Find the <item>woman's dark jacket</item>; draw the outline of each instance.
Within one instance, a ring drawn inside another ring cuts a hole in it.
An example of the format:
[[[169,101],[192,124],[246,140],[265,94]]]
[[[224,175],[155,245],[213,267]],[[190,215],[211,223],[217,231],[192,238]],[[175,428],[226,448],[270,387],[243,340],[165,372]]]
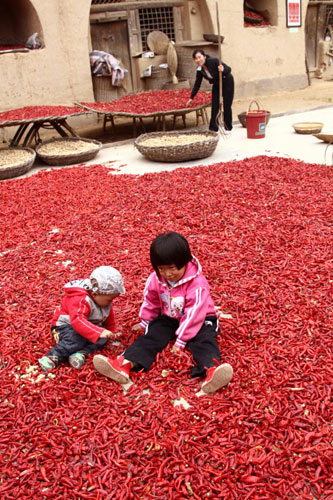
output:
[[[191,94],[191,99],[193,99],[199,90],[202,82],[203,78],[207,79],[211,84],[219,86],[219,72],[218,68],[219,64],[219,59],[215,57],[211,57],[207,56],[205,64],[212,78],[209,77],[203,67],[197,67],[196,78]],[[222,61],[222,66],[223,64],[224,69],[222,73],[222,79],[225,80],[231,73],[231,68]]]

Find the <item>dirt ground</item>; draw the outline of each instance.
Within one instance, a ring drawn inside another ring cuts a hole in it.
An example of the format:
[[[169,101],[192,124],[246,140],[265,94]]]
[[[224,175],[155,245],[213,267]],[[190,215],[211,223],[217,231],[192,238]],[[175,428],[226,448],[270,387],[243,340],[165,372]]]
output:
[[[333,105],[333,81],[327,81],[316,79],[311,79],[311,85],[303,89],[293,91],[253,98],[258,102],[261,108],[269,111],[276,116],[304,111],[331,104]],[[103,134],[102,120],[95,126],[85,127],[78,129],[78,134],[84,137],[92,137],[104,142],[117,142],[123,140],[129,139],[133,137],[133,129],[131,120],[126,119],[116,118],[116,131],[112,134],[110,125],[107,125],[106,134]],[[251,98],[245,100],[243,99],[234,100],[233,107],[233,121],[239,124],[237,115],[247,110],[251,102]],[[186,120],[187,127],[196,126],[196,120],[195,113],[187,115]],[[155,130],[152,121],[145,120],[145,128],[147,132]],[[181,119],[177,117],[175,128],[182,128],[183,126]],[[167,121],[167,130],[172,128],[172,118]],[[138,134],[145,132],[138,127]],[[256,109],[255,103],[252,109]],[[207,113],[210,114],[209,108]]]

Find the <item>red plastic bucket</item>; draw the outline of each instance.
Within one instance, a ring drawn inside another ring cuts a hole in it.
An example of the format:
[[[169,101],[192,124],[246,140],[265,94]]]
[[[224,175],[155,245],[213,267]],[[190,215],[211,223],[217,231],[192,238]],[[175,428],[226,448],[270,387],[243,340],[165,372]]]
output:
[[[247,137],[251,139],[259,139],[265,137],[266,121],[266,111],[262,110],[258,110],[254,111],[251,110],[246,113],[246,119]]]

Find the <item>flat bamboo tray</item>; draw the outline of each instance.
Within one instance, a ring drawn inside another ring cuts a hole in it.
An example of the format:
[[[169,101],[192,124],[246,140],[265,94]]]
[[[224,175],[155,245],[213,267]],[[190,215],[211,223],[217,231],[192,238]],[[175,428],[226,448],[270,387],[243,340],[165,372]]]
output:
[[[298,122],[300,123],[295,123],[292,125],[296,133],[303,134],[316,134],[320,133],[323,127],[323,123],[319,122]]]
[[[202,132],[194,129],[186,131],[156,132],[140,135],[134,143],[135,146],[142,155],[153,161],[166,162],[170,163],[174,162],[185,161],[204,158],[209,156],[215,151],[219,138],[219,133],[208,131]],[[145,146],[143,143],[149,139],[156,138],[163,138],[163,136],[167,136],[167,138],[174,138],[175,145],[155,146]],[[196,135],[198,134],[205,136],[203,140],[192,142],[188,144],[177,144],[177,141],[181,140],[183,136]]]
[[[22,125],[31,123],[46,122],[51,122],[64,120],[70,117],[82,115],[86,113],[86,112],[91,110],[86,109],[86,111],[82,110],[82,112],[74,112],[69,114],[59,115],[53,115],[41,117],[35,117],[24,119],[11,120],[7,120],[2,122],[0,122],[0,127],[14,126],[18,125]]]
[[[333,133],[329,134],[319,133],[321,134],[314,134],[315,137],[325,142],[329,143],[333,143]]]
[[[0,165],[0,180],[12,178],[22,175],[28,172],[31,168],[35,160],[36,154],[34,150],[30,148],[24,147],[18,147],[14,148],[0,148],[0,162],[1,160],[1,151],[9,151],[13,153],[23,151],[30,153],[30,158],[24,161],[20,161],[18,164],[13,163],[6,165]]]
[[[41,143],[35,148],[38,156],[42,161],[50,165],[68,165],[85,162],[90,160],[94,158],[102,147],[102,143],[98,141],[92,139],[88,139],[79,137],[64,137],[62,138],[51,139]],[[42,147],[48,144],[53,144],[62,144],[60,143],[73,144],[73,153],[63,154],[48,154],[41,151]],[[82,152],[75,152],[75,142],[87,142],[87,150]]]
[[[185,114],[205,108],[211,106],[211,101],[194,107],[187,107],[187,108],[163,111],[158,111],[147,113],[133,113],[118,111],[106,111],[95,109],[82,103],[74,103],[77,105],[87,110],[103,115],[112,116],[116,117],[121,116],[132,118],[143,118],[165,116],[175,114],[179,114],[183,113]]]

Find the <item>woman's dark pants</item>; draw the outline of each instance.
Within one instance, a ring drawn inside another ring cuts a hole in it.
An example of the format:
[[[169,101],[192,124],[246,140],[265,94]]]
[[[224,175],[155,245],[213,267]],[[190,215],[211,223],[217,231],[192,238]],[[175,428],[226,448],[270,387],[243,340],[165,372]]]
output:
[[[234,96],[234,81],[233,77],[230,73],[229,75],[222,79],[223,101],[224,121],[226,130],[232,130],[232,104]],[[212,89],[212,98],[211,119],[210,121],[209,130],[218,131],[218,126],[216,121],[219,110],[219,84],[213,84]]]

